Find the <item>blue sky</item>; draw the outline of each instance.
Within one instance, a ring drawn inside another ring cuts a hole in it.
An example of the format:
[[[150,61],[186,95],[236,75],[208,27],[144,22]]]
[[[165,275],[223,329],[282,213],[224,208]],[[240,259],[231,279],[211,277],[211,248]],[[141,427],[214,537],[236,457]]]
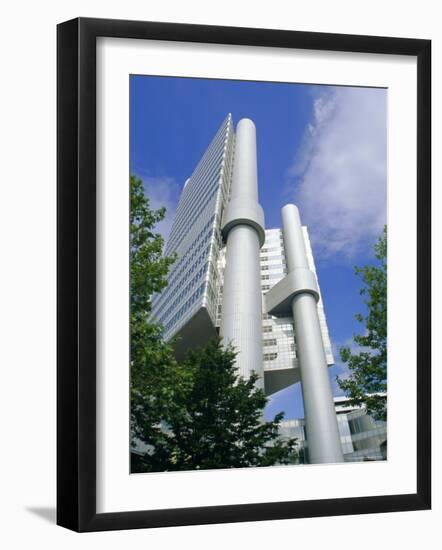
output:
[[[303,222],[309,230],[331,338],[335,351],[335,366],[329,370],[336,396],[340,393],[334,381],[336,374],[345,375],[345,367],[340,363],[338,349],[342,345],[351,343],[353,333],[361,330],[354,318],[355,313],[365,311],[358,291],[361,285],[354,273],[354,266],[373,262],[373,246],[386,220],[386,124],[387,90],[377,89],[274,83],[143,76],[131,76],[130,87],[130,171],[143,179],[147,193],[154,207],[167,206],[167,216],[159,228],[166,239],[184,181],[189,177],[224,118],[231,111],[235,125],[243,117],[251,118],[256,124],[260,202],[265,210],[266,228],[280,227],[280,209],[287,202],[298,204]],[[284,409],[287,418],[303,417],[301,392],[298,384],[274,395],[266,410],[267,418]]]

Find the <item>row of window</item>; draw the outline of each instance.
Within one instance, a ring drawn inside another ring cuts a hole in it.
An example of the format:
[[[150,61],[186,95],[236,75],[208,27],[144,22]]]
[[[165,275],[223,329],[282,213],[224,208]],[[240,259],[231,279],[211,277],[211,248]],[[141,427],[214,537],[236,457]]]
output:
[[[182,287],[178,287],[177,290],[182,289],[179,294],[172,303],[167,302],[168,307],[164,314],[160,315],[156,315],[160,322],[168,318],[168,317],[173,311],[183,300],[190,292],[199,280],[203,277],[206,272],[208,266],[206,262],[194,276],[183,290]]]
[[[267,347],[277,345],[277,339],[275,338],[271,338],[273,339],[264,339],[263,342],[263,347]],[[295,347],[294,342],[290,343],[291,338],[287,339],[282,340],[285,341],[286,344],[289,344],[289,347],[290,351],[294,351]]]
[[[207,240],[212,234],[212,227],[216,216],[212,215],[202,228],[197,236],[181,256],[173,265],[171,270],[169,273],[169,283],[174,283],[173,278],[177,272],[182,273],[188,264],[192,259],[204,245]]]
[[[230,166],[231,148],[227,148],[228,142],[228,133],[225,128],[220,130],[218,137],[215,137],[208,149],[195,170],[191,176],[192,184],[190,188],[190,193],[187,193],[182,205],[187,212],[191,211],[192,206],[202,201],[200,200],[205,194],[215,175],[218,182],[222,173],[223,168]]]
[[[265,339],[267,340],[263,340],[263,345],[264,347],[276,345],[277,344],[277,340],[275,339]]]
[[[156,295],[153,300],[153,310],[157,316],[170,301],[171,298],[179,291],[179,287],[190,277],[195,270],[206,258],[210,250],[210,245],[205,249],[203,249],[212,236],[213,231],[211,226],[213,223],[213,216],[206,224],[199,234],[197,238],[189,248],[183,255],[173,266],[171,271],[168,276],[168,285],[161,293]]]
[[[198,163],[193,173],[196,173],[203,170],[205,167],[213,162],[214,155],[219,151],[221,144],[223,150],[226,144],[229,133],[230,127],[229,129],[230,123],[227,118],[226,121],[219,129],[207,148],[205,153]]]
[[[260,267],[261,271],[269,271],[273,273],[283,273],[284,271],[284,266],[280,263],[271,264],[261,265]]]
[[[168,244],[168,253],[175,250],[187,235],[195,219],[199,217],[207,206],[213,200],[216,193],[219,185],[219,180],[210,188],[211,192],[204,201],[200,203],[196,211],[192,212],[187,212],[183,215],[185,216],[183,220],[174,232],[177,232],[177,236],[170,240],[170,247]]]
[[[200,276],[201,270],[205,270],[207,259],[211,245],[209,244],[207,247],[191,265],[183,276],[181,272],[175,279],[179,279],[179,281],[174,280],[168,283],[168,285],[159,296],[158,301],[154,302],[153,312],[157,318],[166,318],[170,311],[171,307],[171,301],[179,292],[181,297],[183,296],[182,287],[191,278],[190,282],[186,288],[195,284],[195,282]],[[204,267],[199,269],[198,273],[194,273],[202,263]],[[175,299],[173,303],[175,306],[178,299]],[[167,313],[162,313],[167,306]],[[205,244],[207,239],[205,239],[202,244]],[[188,261],[185,266],[185,268],[190,261]]]
[[[171,330],[172,327],[176,325],[179,320],[187,311],[202,295],[204,291],[204,282],[177,312],[164,327],[166,333]]]
[[[283,274],[284,273],[281,272],[277,273],[273,273],[261,275],[261,280],[268,280],[281,279]]]
[[[278,263],[285,265],[285,256],[281,254],[268,257],[270,256],[263,256],[260,258],[261,266],[263,262],[267,262],[275,260],[278,260]]]
[[[209,180],[205,181],[206,188],[196,197],[195,197],[191,206],[178,207],[177,212],[167,246],[166,252],[170,254],[170,251],[176,250],[191,229],[194,221],[202,214],[209,203],[213,200],[217,193],[220,183],[220,173],[217,173],[216,178],[211,181]]]
[[[223,163],[224,151],[224,146],[219,150],[215,159],[210,159],[210,165],[206,165],[200,168],[197,167],[188,182],[182,195],[182,199],[179,204],[180,210],[190,207],[195,203],[195,197],[199,196],[207,187],[207,182],[211,182],[215,174],[219,173],[220,170]]]
[[[278,358],[278,354],[277,352],[273,352],[271,353],[264,353],[263,356],[263,360],[266,361],[274,361]],[[294,361],[292,356],[290,359],[286,356],[284,359],[284,350],[282,350],[282,354],[283,364],[287,365],[287,361],[290,360],[290,362]],[[294,351],[293,346],[290,351]],[[286,352],[288,350],[285,350],[285,354]]]
[[[226,146],[226,128],[223,126],[212,141],[204,156],[198,164],[191,177],[191,181],[186,188],[187,192],[183,193],[178,207],[177,216],[170,237],[170,247],[175,247],[185,234],[185,224],[198,216],[192,209],[201,205],[208,193],[213,191],[219,184]],[[203,211],[200,207],[198,211]]]
[[[265,247],[260,250],[261,254],[271,252],[281,251],[281,246],[276,246],[274,247]]]

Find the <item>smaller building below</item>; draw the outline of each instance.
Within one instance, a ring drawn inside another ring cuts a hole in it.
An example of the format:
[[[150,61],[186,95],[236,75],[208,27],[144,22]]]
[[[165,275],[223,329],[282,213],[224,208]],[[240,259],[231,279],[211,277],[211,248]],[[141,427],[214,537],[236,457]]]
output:
[[[378,461],[387,459],[387,423],[383,421],[377,421],[367,414],[365,407],[350,406],[348,398],[344,397],[335,397],[334,400],[343,454],[346,462]],[[308,443],[306,439],[304,419],[291,419],[281,421],[280,428],[280,436],[290,438],[297,438],[297,449],[299,454],[296,464],[308,463]]]

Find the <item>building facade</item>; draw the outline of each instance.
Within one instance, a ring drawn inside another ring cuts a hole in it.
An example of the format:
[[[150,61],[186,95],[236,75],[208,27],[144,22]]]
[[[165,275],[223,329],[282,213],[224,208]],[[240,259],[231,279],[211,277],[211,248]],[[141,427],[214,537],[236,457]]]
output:
[[[161,294],[154,296],[152,306],[152,316],[163,325],[166,339],[177,337],[177,355],[182,356],[188,348],[201,346],[216,335],[216,315],[220,283],[217,266],[223,243],[221,233],[221,220],[228,198],[231,181],[235,135],[230,114],[222,124],[191,176],[186,182],[182,191],[165,251],[166,256],[175,254],[177,258],[168,275],[168,284]]]
[[[334,402],[343,454],[345,462],[360,462],[386,460],[387,456],[387,423],[383,421],[376,421],[368,414],[363,406],[357,407],[349,405],[347,397],[335,397]],[[298,454],[297,463],[309,463],[308,442],[306,436],[304,419],[290,419],[281,421],[280,428],[280,437],[289,439],[297,438],[297,450]]]
[[[272,315],[265,313],[263,308],[261,325],[262,335],[262,351],[264,386],[267,395],[271,395],[290,385],[300,382],[299,364],[296,352],[296,345],[293,320],[292,316],[282,314]],[[260,252],[260,275],[262,299],[264,304],[266,292],[285,277],[287,270],[283,233],[280,228],[265,229],[265,243]],[[334,362],[323,303],[320,297],[317,307],[321,328],[322,338],[328,366],[331,366]],[[225,248],[221,248],[219,253],[218,272],[219,287],[216,326],[220,332],[222,313],[224,272],[226,261]],[[314,261],[307,228],[303,226],[302,231],[310,269],[316,274]]]
[[[302,382],[309,461],[315,463],[340,462],[344,460],[330,382],[327,371],[333,360],[327,326],[307,230],[301,223],[296,205],[286,205],[282,210],[282,228],[265,230],[264,213],[259,203],[255,124],[249,119],[240,119],[235,130],[230,113],[224,121],[192,174],[184,185],[165,252],[177,258],[168,276],[168,284],[164,291],[153,298],[152,317],[163,325],[166,339],[174,338],[177,357],[181,358],[188,349],[205,345],[213,337],[219,334],[225,345],[232,344],[237,352],[236,365],[239,374],[247,379],[253,371],[259,375],[257,385],[270,395],[294,383]]]

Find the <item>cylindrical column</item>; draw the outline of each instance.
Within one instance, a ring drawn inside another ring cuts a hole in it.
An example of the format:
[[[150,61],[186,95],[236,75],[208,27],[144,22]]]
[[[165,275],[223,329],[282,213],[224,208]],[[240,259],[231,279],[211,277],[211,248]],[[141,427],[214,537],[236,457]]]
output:
[[[240,375],[247,379],[253,370],[260,376],[259,387],[263,387],[262,340],[262,302],[260,284],[259,249],[259,240],[255,230],[248,225],[239,225],[232,228],[228,235],[226,255],[226,264],[224,280],[221,334],[225,344],[232,343],[237,352],[236,365]]]
[[[328,374],[328,370],[317,309],[316,297],[309,289],[295,293],[292,302],[292,309],[304,405],[306,434],[307,438],[309,459],[310,463],[330,463],[343,462],[343,457],[331,386]],[[287,264],[289,272],[308,269],[308,264],[298,209],[295,205],[290,204],[283,207],[282,211],[284,244]]]
[[[240,375],[247,379],[254,370],[260,377],[258,384],[263,389],[262,334],[262,300],[260,274],[259,251],[264,241],[264,220],[262,210],[258,203],[257,164],[256,153],[256,131],[253,122],[248,119],[242,119],[237,126],[233,172],[230,201],[227,206],[222,230],[226,243],[226,262],[224,277],[221,330],[221,335],[225,344],[232,343],[237,353],[236,364]]]

